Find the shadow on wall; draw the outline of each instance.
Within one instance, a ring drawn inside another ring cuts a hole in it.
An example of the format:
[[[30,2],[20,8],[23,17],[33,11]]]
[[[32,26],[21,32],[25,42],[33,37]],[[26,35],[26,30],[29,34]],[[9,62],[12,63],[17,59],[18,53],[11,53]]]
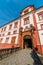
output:
[[[43,65],[38,55],[37,56],[37,52],[34,48],[33,51],[31,53],[31,57],[32,57],[34,61],[33,65]]]

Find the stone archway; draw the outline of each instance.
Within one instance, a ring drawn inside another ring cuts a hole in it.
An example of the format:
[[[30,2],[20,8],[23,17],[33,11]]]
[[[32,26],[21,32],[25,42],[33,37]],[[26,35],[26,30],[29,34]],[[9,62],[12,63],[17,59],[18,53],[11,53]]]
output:
[[[28,36],[32,37],[31,32],[29,31],[24,31],[26,32],[22,32],[21,41],[21,47],[24,48],[24,43],[25,45],[24,41],[24,37],[26,36]],[[31,40],[31,39],[30,38],[30,40]],[[25,39],[25,41],[26,41],[26,40]]]

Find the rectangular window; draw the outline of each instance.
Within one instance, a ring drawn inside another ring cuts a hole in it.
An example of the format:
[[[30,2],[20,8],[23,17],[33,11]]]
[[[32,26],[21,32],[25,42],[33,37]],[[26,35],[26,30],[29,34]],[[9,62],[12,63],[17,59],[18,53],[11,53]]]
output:
[[[29,17],[25,17],[27,18],[24,18],[24,25],[29,24]]]
[[[6,31],[6,27],[4,27],[4,31]]]
[[[9,36],[11,32],[8,32],[8,34]]]
[[[0,42],[2,42],[3,38],[0,38]]]
[[[38,13],[39,20],[43,20],[43,11],[42,11]]]
[[[3,32],[3,28],[2,27],[1,32]]]
[[[12,28],[12,24],[9,25],[9,30]]]
[[[43,18],[43,16],[41,15],[39,15],[39,20],[42,20]]]
[[[13,34],[16,34],[17,32],[17,30],[13,31]]]
[[[15,43],[15,41],[16,37],[14,36],[13,38],[12,36],[11,43]]]
[[[1,37],[1,33],[0,35]]]
[[[14,24],[14,28],[17,28],[18,26],[18,22],[15,22]]]
[[[5,41],[5,43],[8,43],[9,37],[7,37]]]
[[[43,24],[41,24],[41,29],[43,29]]]
[[[4,36],[4,33],[1,35]]]

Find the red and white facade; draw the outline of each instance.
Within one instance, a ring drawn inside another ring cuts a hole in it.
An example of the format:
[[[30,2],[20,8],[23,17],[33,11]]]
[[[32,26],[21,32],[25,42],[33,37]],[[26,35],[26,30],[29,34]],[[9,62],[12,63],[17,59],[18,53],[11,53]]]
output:
[[[15,47],[19,47],[23,48],[24,46],[24,40],[23,42],[24,38],[23,40],[24,36],[28,35],[26,36],[31,36],[32,38],[32,48],[37,48],[38,52],[43,53],[43,7],[41,7],[37,9],[34,8],[34,6],[30,6],[26,7],[20,14],[20,17],[15,20],[14,20],[11,22],[1,27],[0,28],[0,49],[3,49],[10,48],[14,46]],[[35,30],[33,34],[32,33],[30,26],[30,25],[34,26]]]

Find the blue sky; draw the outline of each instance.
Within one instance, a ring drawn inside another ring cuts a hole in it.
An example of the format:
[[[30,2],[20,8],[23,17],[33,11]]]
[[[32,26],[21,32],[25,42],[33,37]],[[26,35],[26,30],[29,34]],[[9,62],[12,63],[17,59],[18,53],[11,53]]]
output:
[[[0,26],[1,26],[16,18],[20,16],[20,14],[21,10],[27,6],[32,5],[33,5],[37,8],[41,6],[43,6],[43,0],[0,0]]]

